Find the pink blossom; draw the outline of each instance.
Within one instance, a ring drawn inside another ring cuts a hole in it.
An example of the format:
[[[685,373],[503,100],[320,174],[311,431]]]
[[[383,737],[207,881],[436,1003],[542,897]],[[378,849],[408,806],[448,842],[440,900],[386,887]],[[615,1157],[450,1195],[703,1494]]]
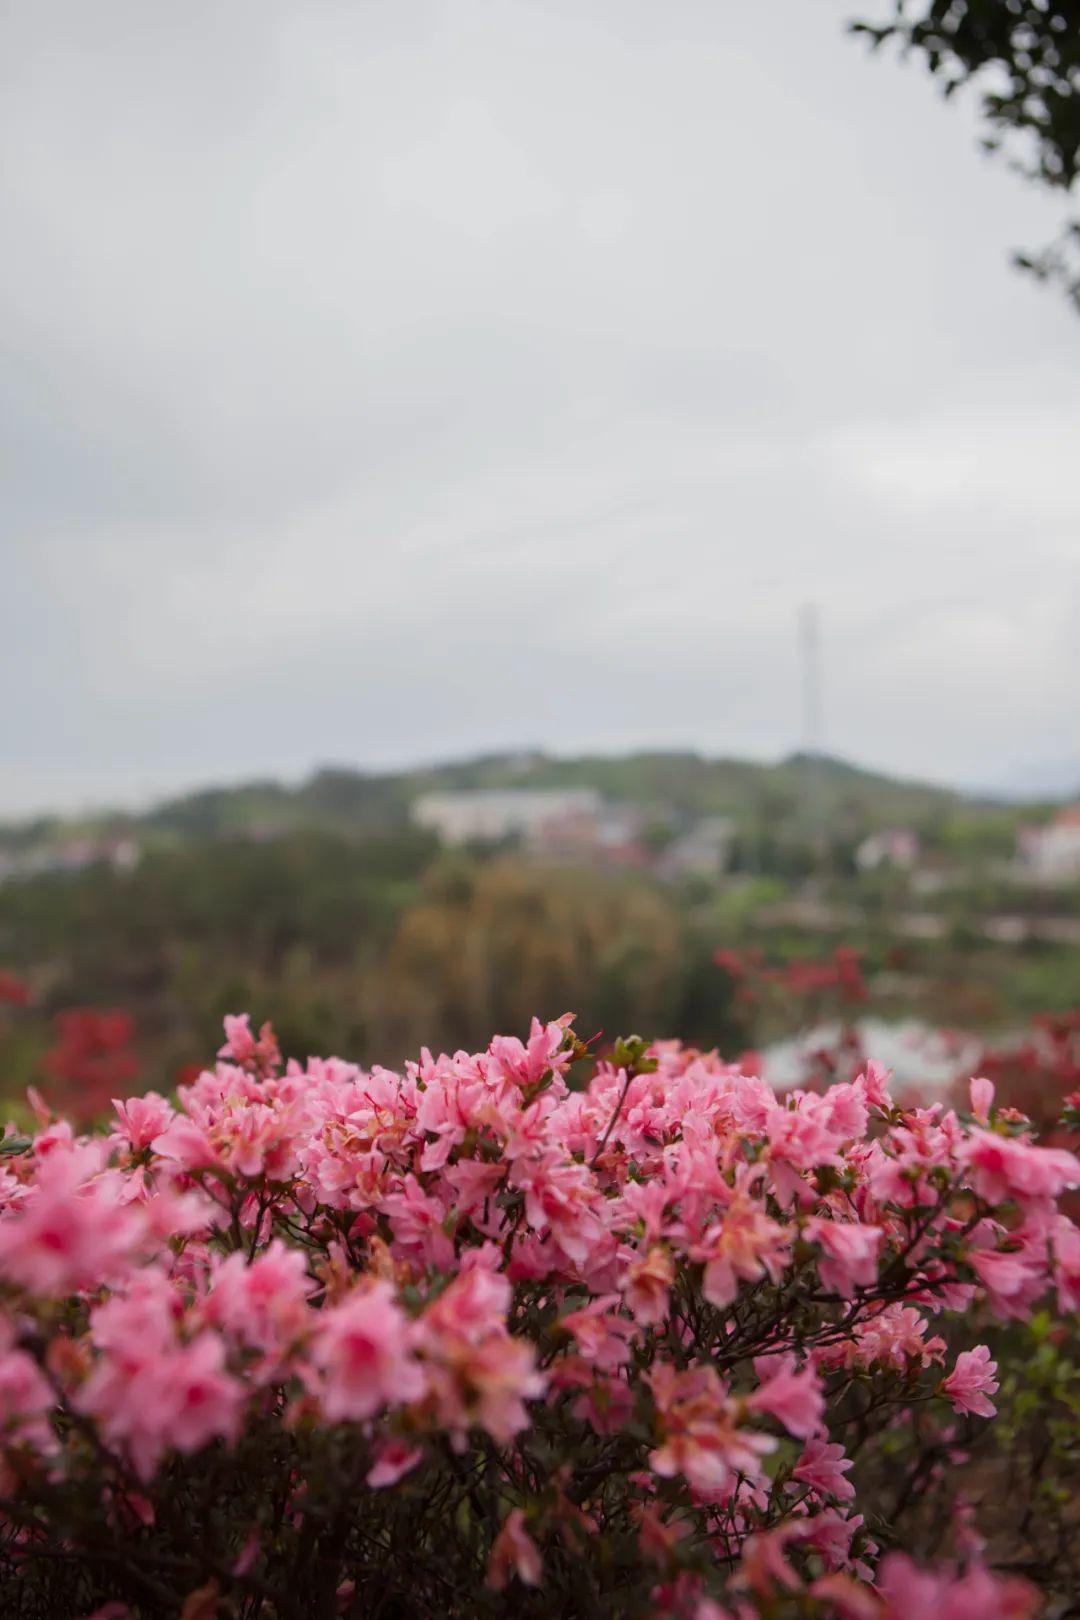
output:
[[[740,1473],[753,1481],[761,1478],[760,1457],[775,1448],[775,1442],[766,1436],[736,1428],[735,1409],[712,1366],[698,1365],[680,1372],[663,1361],[653,1367],[650,1378],[662,1440],[649,1456],[653,1470],[663,1478],[680,1474],[707,1500],[722,1501],[733,1492]]]
[[[153,1091],[141,1096],[131,1097],[125,1100],[113,1099],[113,1105],[119,1124],[119,1135],[125,1139],[133,1152],[139,1153],[148,1148],[156,1137],[164,1133],[174,1116],[174,1111],[165,1099]]]
[[[145,1337],[124,1351],[104,1355],[77,1396],[78,1409],[94,1417],[107,1441],[126,1450],[142,1480],[150,1480],[162,1454],[170,1447],[183,1451],[196,1451],[215,1438],[234,1439],[240,1424],[244,1390],[225,1370],[224,1346],[215,1335],[206,1331],[185,1345],[169,1345],[163,1337],[153,1350]]]
[[[306,1300],[314,1289],[307,1277],[303,1252],[288,1249],[276,1239],[250,1263],[242,1253],[231,1254],[214,1269],[211,1290],[204,1311],[206,1321],[219,1324],[247,1346],[275,1354],[284,1351],[315,1324]]]
[[[822,1557],[828,1569],[837,1571],[850,1560],[852,1538],[863,1525],[862,1515],[848,1516],[832,1506],[828,1507],[804,1520],[804,1543]]]
[[[1053,1232],[1054,1281],[1057,1289],[1059,1309],[1064,1313],[1080,1310],[1080,1229],[1067,1216],[1059,1215],[1055,1220]]]
[[[789,1358],[777,1358],[780,1363],[775,1371],[769,1370],[764,1382],[748,1398],[747,1405],[750,1410],[764,1412],[776,1418],[791,1434],[806,1439],[820,1427],[824,1410],[824,1396],[815,1371],[811,1365],[796,1372],[791,1365],[783,1365]]]
[[[580,1090],[563,1078],[576,1052],[565,1020],[533,1024],[526,1041],[497,1036],[483,1053],[424,1054],[400,1074],[325,1058],[281,1065],[271,1031],[229,1019],[221,1061],[178,1090],[176,1109],[154,1094],[118,1102],[111,1129],[85,1136],[50,1116],[30,1145],[11,1142],[0,1169],[0,1422],[2,1494],[23,1492],[46,1536],[49,1493],[72,1493],[63,1536],[80,1537],[79,1493],[100,1488],[109,1533],[135,1530],[148,1555],[165,1528],[162,1498],[189,1499],[180,1454],[244,1441],[220,1507],[228,1557],[253,1576],[276,1558],[274,1539],[252,1540],[260,1490],[282,1501],[286,1536],[358,1467],[370,1490],[402,1490],[395,1517],[480,1490],[503,1516],[490,1557],[493,1585],[558,1579],[594,1538],[639,1523],[653,1610],[683,1620],[723,1614],[706,1592],[718,1590],[740,1620],[764,1606],[834,1609],[840,1620],[1024,1620],[1028,1591],[971,1565],[944,1574],[886,1560],[879,1601],[874,1590],[876,1549],[858,1512],[850,1462],[828,1429],[845,1434],[853,1380],[874,1412],[866,1480],[883,1461],[878,1430],[937,1392],[959,1412],[991,1417],[997,1370],[985,1345],[962,1353],[948,1369],[938,1323],[983,1298],[998,1316],[1024,1318],[1054,1285],[1063,1310],[1080,1304],[1080,1231],[1055,1205],[1080,1168],[1062,1149],[1038,1147],[976,1081],[969,1113],[893,1104],[874,1065],[852,1082],[784,1099],[722,1058],[665,1041],[650,1048],[649,1071],[631,1076],[602,1060]],[[977,1561],[980,1533],[962,1512],[951,1545]],[[958,1435],[940,1432],[949,1466],[960,1459]],[[948,1466],[934,1482],[948,1512]]]
[[[524,1045],[515,1037],[495,1036],[489,1047],[492,1070],[526,1090],[536,1086],[548,1070],[560,1075],[570,1062],[570,1054],[561,1050],[570,1021],[569,1017],[543,1025],[534,1017],[532,1021],[528,1043]]]
[[[428,1387],[441,1423],[460,1441],[474,1422],[502,1444],[529,1425],[525,1402],[542,1394],[547,1382],[538,1370],[533,1345],[508,1335],[504,1321],[510,1292],[505,1278],[483,1264],[475,1264],[453,1281],[425,1311],[417,1326],[417,1342],[422,1354]]]
[[[1047,1277],[1030,1256],[1018,1251],[972,1250],[969,1255],[970,1263],[986,1290],[990,1305],[1000,1316],[1020,1318],[1026,1316],[1043,1291]]]
[[[637,1322],[644,1326],[655,1325],[663,1320],[667,1311],[669,1290],[676,1272],[670,1255],[661,1245],[654,1245],[645,1256],[635,1256],[627,1266],[622,1285],[626,1304]]]
[[[152,1141],[153,1152],[163,1157],[174,1160],[186,1171],[192,1171],[219,1166],[221,1162],[220,1154],[212,1143],[207,1129],[186,1116],[177,1116]]]
[[[419,1399],[425,1388],[424,1374],[413,1355],[408,1321],[394,1300],[391,1286],[380,1280],[351,1294],[342,1304],[324,1310],[311,1347],[311,1361],[321,1374],[319,1389],[321,1405],[328,1421],[337,1422],[368,1418],[385,1405],[399,1405]]]
[[[961,1352],[957,1357],[953,1370],[941,1385],[941,1390],[950,1400],[956,1410],[983,1417],[992,1417],[997,1409],[988,1397],[996,1393],[999,1386],[996,1378],[997,1364],[991,1357],[987,1346],[981,1345],[969,1351]]]
[[[774,1162],[787,1164],[798,1170],[808,1171],[823,1165],[836,1165],[840,1162],[838,1152],[843,1141],[833,1126],[831,1100],[811,1095],[801,1095],[789,1107],[777,1104],[770,1110],[766,1125],[766,1133]]]
[[[239,1423],[243,1389],[224,1370],[224,1347],[216,1336],[205,1332],[175,1351],[152,1369],[151,1383],[162,1433],[166,1442],[181,1451],[195,1451],[215,1437],[234,1438]],[[139,1395],[134,1388],[131,1393],[133,1402]]]
[[[971,1107],[974,1117],[983,1125],[987,1125],[994,1100],[995,1090],[993,1082],[983,1077],[972,1077],[969,1088]]]
[[[813,1356],[818,1366],[856,1366],[868,1368],[878,1365],[906,1371],[925,1367],[940,1359],[944,1350],[944,1341],[938,1337],[926,1338],[927,1321],[914,1307],[893,1303],[879,1308],[868,1318],[855,1326],[850,1340],[819,1348]]]
[[[561,1317],[560,1326],[573,1336],[580,1350],[590,1365],[601,1370],[613,1370],[624,1365],[630,1358],[629,1341],[635,1334],[634,1325],[624,1317],[614,1314],[619,1302],[619,1295],[599,1296],[578,1310]]]
[[[800,1586],[800,1579],[786,1557],[786,1549],[790,1543],[802,1540],[805,1533],[805,1524],[792,1518],[770,1529],[760,1531],[748,1538],[743,1548],[739,1572],[739,1584],[748,1587],[759,1596],[769,1598],[774,1587],[781,1590],[794,1591]]]
[[[136,1208],[120,1201],[115,1187],[99,1180],[84,1180],[85,1165],[76,1152],[57,1151],[49,1154],[40,1167],[34,1187],[18,1209],[0,1219],[0,1274],[37,1294],[64,1294],[96,1285],[117,1273],[137,1245],[143,1229]]]
[[[966,1145],[965,1155],[973,1173],[972,1178],[977,1192],[993,1204],[1011,1196],[1022,1200],[1057,1198],[1066,1188],[1080,1185],[1080,1160],[1064,1149],[1041,1147],[1021,1138],[1001,1136],[993,1132],[977,1129],[972,1131]]]
[[[855,1498],[854,1485],[843,1476],[853,1467],[852,1461],[845,1457],[842,1446],[830,1442],[818,1435],[813,1435],[807,1441],[792,1474],[792,1479],[809,1487],[818,1497],[825,1499],[830,1497],[840,1501],[849,1501]]]
[[[857,1079],[856,1084],[861,1081],[867,1101],[873,1106],[886,1111],[891,1108],[892,1102],[888,1089],[891,1072],[872,1059],[867,1062],[865,1070]]]
[[[856,1141],[861,1140],[866,1134],[869,1118],[864,1082],[857,1082],[832,1086],[826,1095],[828,1124],[831,1131],[842,1139]]]
[[[744,1196],[736,1196],[719,1219],[711,1223],[699,1238],[690,1245],[690,1258],[704,1262],[703,1293],[708,1302],[722,1308],[735,1301],[740,1280],[751,1283],[767,1278],[778,1281],[790,1255],[790,1239],[778,1222],[773,1220],[758,1203]]]
[[[226,1041],[219,1051],[219,1057],[226,1058],[241,1066],[262,1074],[273,1073],[280,1063],[280,1055],[276,1038],[270,1024],[263,1023],[257,1040],[251,1032],[249,1014],[238,1015],[226,1015],[224,1022]]]
[[[883,1620],[1030,1620],[1039,1605],[1038,1595],[1025,1581],[1011,1577],[999,1577],[977,1566],[958,1576],[918,1569],[904,1553],[892,1552],[882,1560],[878,1588],[884,1603]]]
[[[403,1440],[392,1439],[384,1442],[380,1447],[373,1463],[366,1476],[366,1484],[374,1490],[393,1486],[421,1461],[423,1454],[421,1447],[409,1446]]]
[[[525,1527],[524,1513],[519,1507],[509,1512],[493,1542],[487,1571],[486,1584],[495,1591],[503,1591],[508,1584],[511,1575],[515,1573],[524,1585],[535,1587],[541,1583],[542,1563],[540,1553]]]
[[[524,1191],[527,1220],[538,1234],[551,1233],[569,1259],[580,1262],[586,1260],[600,1233],[600,1226],[596,1211],[597,1193],[594,1179],[585,1165],[562,1161],[556,1152],[550,1151],[538,1160],[516,1160],[513,1169],[513,1181]]]
[[[414,1175],[406,1177],[401,1191],[383,1197],[382,1206],[390,1218],[396,1242],[404,1253],[413,1255],[427,1264],[444,1267],[453,1262],[454,1245],[444,1229],[448,1213],[445,1206],[435,1197],[424,1192]]]
[[[26,1441],[43,1450],[54,1450],[52,1431],[44,1416],[56,1405],[55,1396],[47,1380],[33,1357],[21,1348],[0,1348],[0,1440],[5,1445]]]
[[[807,1239],[819,1245],[823,1253],[818,1261],[818,1270],[823,1286],[845,1298],[850,1298],[857,1288],[870,1288],[876,1283],[878,1256],[886,1234],[881,1227],[869,1224],[858,1224],[812,1217],[806,1223],[804,1232]]]
[[[833,1572],[817,1578],[808,1588],[812,1597],[823,1601],[830,1606],[829,1612],[835,1615],[836,1620],[881,1620],[881,1608],[877,1596],[847,1573]]]

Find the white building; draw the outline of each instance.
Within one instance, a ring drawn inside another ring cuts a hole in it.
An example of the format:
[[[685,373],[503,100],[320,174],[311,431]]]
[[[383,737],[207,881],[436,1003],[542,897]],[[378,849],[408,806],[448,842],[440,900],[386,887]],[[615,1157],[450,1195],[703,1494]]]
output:
[[[1018,853],[1022,867],[1035,881],[1050,884],[1065,883],[1080,879],[1080,805],[1064,808],[1046,825],[1022,828],[1018,841]]]
[[[919,855],[919,843],[916,834],[908,829],[894,828],[871,834],[863,840],[855,852],[855,864],[860,871],[873,871],[884,866],[909,870],[915,866]]]
[[[601,795],[593,789],[519,789],[433,792],[419,797],[410,808],[413,823],[434,832],[444,844],[459,845],[474,842],[499,842],[508,838],[537,839],[546,827],[598,821],[602,806]]]
[[[723,817],[707,817],[698,821],[685,833],[673,841],[663,853],[658,862],[658,869],[661,875],[672,880],[684,877],[716,878],[723,874],[728,865],[735,834],[735,824],[731,819]]]
[[[129,837],[111,839],[75,838],[33,846],[27,849],[0,853],[0,880],[35,877],[40,875],[77,873],[95,865],[107,865],[120,872],[130,872],[138,865],[141,853],[138,844]]]

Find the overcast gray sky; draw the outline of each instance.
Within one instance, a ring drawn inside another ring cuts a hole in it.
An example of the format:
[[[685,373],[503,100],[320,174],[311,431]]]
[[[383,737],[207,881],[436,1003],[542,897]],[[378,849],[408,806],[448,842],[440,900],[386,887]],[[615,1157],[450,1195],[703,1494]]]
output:
[[[184,0],[3,0],[0,4],[0,548],[0,812],[118,800],[254,773],[293,776],[322,761],[378,766],[522,744],[568,751],[659,744],[771,757],[799,743],[796,612],[806,598],[821,603],[827,746],[861,761],[936,778],[989,781],[1080,751],[1080,326],[1058,298],[1011,272],[1006,252],[1053,235],[1055,209],[975,148],[973,115],[941,104],[922,72],[867,56],[842,30],[851,5],[828,0]]]

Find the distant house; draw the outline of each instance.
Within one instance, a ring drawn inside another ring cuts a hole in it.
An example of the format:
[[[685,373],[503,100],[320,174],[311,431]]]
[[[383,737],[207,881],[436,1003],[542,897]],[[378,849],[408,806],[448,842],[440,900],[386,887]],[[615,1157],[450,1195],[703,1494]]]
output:
[[[1080,804],[1060,809],[1048,824],[1022,828],[1018,836],[1018,857],[1022,870],[1036,881],[1050,884],[1065,883],[1080,879]]]
[[[575,789],[519,789],[433,792],[419,797],[411,807],[412,822],[435,833],[443,844],[460,845],[476,842],[499,842],[513,837],[529,842],[542,840],[546,829],[561,827],[577,839],[587,835],[595,843],[602,810],[602,796],[592,788]]]
[[[526,833],[523,840],[530,853],[542,859],[601,867],[648,866],[649,856],[642,840],[646,817],[641,808],[633,805],[613,805],[598,801],[595,805],[561,810],[537,821]]]
[[[908,870],[914,869],[919,857],[919,842],[916,834],[909,829],[893,828],[871,834],[861,842],[855,853],[855,863],[859,871],[868,872],[886,867]]]
[[[727,817],[707,817],[696,822],[689,830],[673,840],[658,858],[657,867],[659,874],[671,880],[687,877],[714,878],[719,876],[727,869],[735,833],[735,823]]]
[[[138,864],[141,853],[139,846],[134,840],[126,837],[106,838],[79,837],[39,844],[18,851],[0,852],[0,880],[64,873],[75,873],[96,865],[107,865],[118,871],[131,872]]]

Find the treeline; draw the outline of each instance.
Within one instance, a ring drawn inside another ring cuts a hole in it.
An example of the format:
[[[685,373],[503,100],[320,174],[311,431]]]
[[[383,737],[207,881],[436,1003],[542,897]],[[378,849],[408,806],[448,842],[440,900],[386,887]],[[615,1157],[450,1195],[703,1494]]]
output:
[[[691,1040],[732,1049],[748,1037],[728,984],[713,964],[714,934],[677,896],[639,876],[542,868],[509,856],[485,858],[442,852],[426,835],[412,831],[358,842],[305,832],[263,843],[222,840],[151,853],[129,874],[106,868],[6,883],[0,890],[0,964],[25,977],[32,1003],[19,1017],[39,1030],[35,1039],[20,1039],[16,1067],[8,1041],[6,1093],[27,1083],[54,1014],[71,1006],[120,1007],[132,1014],[146,1083],[167,1084],[181,1066],[201,1059],[217,1037],[223,1014],[242,1009],[274,1020],[285,1052],[302,1057],[327,1047],[370,1062],[399,1063],[424,1043],[475,1048],[491,1029],[520,1030],[532,1016],[576,1011],[583,1031],[620,1031],[636,1018],[653,1030],[682,1029]]]

